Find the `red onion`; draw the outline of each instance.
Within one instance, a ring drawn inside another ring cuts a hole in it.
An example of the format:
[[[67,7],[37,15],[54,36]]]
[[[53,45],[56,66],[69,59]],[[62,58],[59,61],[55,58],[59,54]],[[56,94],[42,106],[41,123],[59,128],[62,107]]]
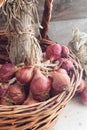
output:
[[[70,76],[69,78],[68,74],[60,72],[53,72],[52,75],[53,80],[52,85],[52,89],[54,94],[57,94],[63,91],[69,91],[70,89]]]
[[[62,63],[61,67],[67,71],[69,71],[73,69],[74,67],[73,62],[69,59],[65,58],[61,58],[60,61]]]
[[[15,72],[15,66],[13,64],[7,63],[3,65],[2,65],[0,69],[0,80],[3,82],[8,82],[8,80],[10,80],[13,76]]]
[[[67,46],[62,45],[62,54],[60,54],[64,57],[70,56],[69,55],[69,50]]]
[[[20,69],[16,72],[16,77],[19,82],[23,84],[25,84],[29,83],[33,76],[33,67],[29,67],[28,66],[24,67]]]
[[[20,85],[19,87],[19,85],[15,83],[15,84],[9,86],[7,93],[7,98],[8,96],[9,100],[11,100],[12,103],[18,105],[22,104],[24,102],[25,98],[25,94],[21,87]]]
[[[87,87],[85,87],[81,94],[81,98],[80,96],[81,102],[85,105],[87,105]]]
[[[43,101],[47,99],[48,99],[50,90],[51,90],[51,80],[42,74],[40,70],[37,69],[34,76],[33,80],[31,81],[30,88],[32,94],[34,99],[35,99],[39,101]]]
[[[52,61],[58,60],[61,56],[62,48],[60,44],[55,44],[57,43],[53,44],[47,47],[46,51],[47,57],[48,58]]]

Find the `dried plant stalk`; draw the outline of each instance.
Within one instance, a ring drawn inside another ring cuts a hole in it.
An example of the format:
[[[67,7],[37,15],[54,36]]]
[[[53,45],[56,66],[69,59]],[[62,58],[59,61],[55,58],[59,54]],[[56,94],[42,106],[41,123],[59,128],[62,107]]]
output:
[[[40,23],[39,24],[39,19],[37,9],[37,0],[5,0],[7,1],[3,4],[2,9],[4,13],[7,17],[7,28],[6,28],[8,36],[8,40],[10,44],[9,45],[9,51],[8,49],[9,57],[10,59],[13,64],[18,64],[25,61],[30,65],[39,63],[41,60],[42,51],[38,42],[35,36],[35,30],[39,31]]]

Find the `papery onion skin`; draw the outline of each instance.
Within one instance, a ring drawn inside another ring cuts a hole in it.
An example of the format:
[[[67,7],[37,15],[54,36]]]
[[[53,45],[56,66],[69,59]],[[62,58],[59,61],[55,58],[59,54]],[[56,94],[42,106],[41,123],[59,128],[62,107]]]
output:
[[[35,75],[32,80],[30,85],[30,89],[34,99],[38,100],[39,101],[43,101],[49,98],[49,93],[51,89],[51,80],[42,74],[40,70],[37,69],[35,73]]]
[[[16,69],[14,65],[9,63],[5,63],[7,64],[3,64],[0,69],[0,80],[3,82],[7,82],[12,78],[15,73]]]
[[[58,44],[55,43],[47,47],[46,52],[47,58],[48,58],[52,61],[58,60],[61,56],[62,49],[61,45],[57,43]]]
[[[7,94],[7,96],[9,99],[10,100],[11,100],[13,104],[18,105],[22,104],[24,102],[25,98],[25,94],[21,87],[21,86],[16,83],[14,84],[9,86]]]
[[[30,67],[26,66],[20,69],[16,72],[16,77],[19,82],[23,84],[25,84],[29,83],[33,76],[33,67]]]

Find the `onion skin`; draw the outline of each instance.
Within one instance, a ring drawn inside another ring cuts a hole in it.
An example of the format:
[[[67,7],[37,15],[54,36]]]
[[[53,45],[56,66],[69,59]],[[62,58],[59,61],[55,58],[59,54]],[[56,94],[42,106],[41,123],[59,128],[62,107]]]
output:
[[[62,48],[60,44],[57,44],[55,43],[47,47],[46,52],[47,58],[49,58],[51,62],[52,62],[59,59],[61,56]]]
[[[87,87],[85,87],[81,94],[80,101],[81,99],[82,104],[87,105]]]
[[[38,100],[39,101],[43,101],[49,98],[49,93],[51,89],[51,80],[42,74],[40,70],[37,69],[35,73],[35,75],[32,80],[30,85],[30,89],[34,99]]]
[[[66,70],[62,68],[58,68],[57,70],[54,70],[60,73],[67,74],[68,74]]]
[[[54,72],[50,75],[52,75],[53,82],[52,83],[52,94],[53,92],[52,96],[53,96],[61,92],[65,91],[69,91],[70,89],[70,76],[69,78],[68,74],[60,72]]]
[[[33,67],[26,67],[28,66],[24,67],[20,69],[16,72],[16,77],[19,82],[23,84],[26,84],[30,82],[33,76]]]
[[[72,61],[69,59],[65,58],[61,58],[60,61],[62,63],[61,67],[67,71],[68,72],[71,70],[73,70],[74,66]]]
[[[15,83],[15,84],[9,86],[7,94],[7,96],[9,99],[9,101],[10,99],[12,103],[16,105],[18,105],[23,104],[23,103],[25,99],[25,94],[21,87],[20,85],[19,87],[19,85]]]
[[[68,47],[63,45],[62,46],[62,55],[61,53],[62,57],[68,57],[70,52],[69,51]]]
[[[7,64],[2,65],[0,69],[0,78],[2,82],[7,82],[12,78],[15,73],[16,70],[14,65],[9,63],[5,63]]]

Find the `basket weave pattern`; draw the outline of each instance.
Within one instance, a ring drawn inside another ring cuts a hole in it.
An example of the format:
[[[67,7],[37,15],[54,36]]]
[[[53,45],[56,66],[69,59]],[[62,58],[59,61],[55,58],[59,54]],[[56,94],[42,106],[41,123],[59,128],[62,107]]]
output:
[[[76,91],[80,81],[82,77],[82,69],[79,61],[76,57],[71,51],[69,57],[69,58],[73,60],[74,65],[74,69],[71,73],[70,75],[71,79],[71,83],[70,87],[71,87],[70,91],[68,92],[65,91],[53,97],[46,101],[38,103],[35,104],[30,106],[26,105],[22,105],[6,106],[0,105],[0,130],[50,130],[54,125],[59,117],[60,113],[62,112],[66,105],[74,95]],[[0,34],[0,51],[1,51],[0,55],[0,59],[1,63],[3,63],[9,60],[8,57],[6,50],[6,46],[8,43],[7,39],[5,36],[5,35],[4,31],[1,31]],[[45,31],[42,39],[40,39],[40,44],[42,48],[43,51],[46,50],[46,47],[54,42],[50,41],[52,40],[48,40],[46,39],[48,28],[48,25],[50,18],[48,15],[49,19],[47,20],[49,21],[43,22],[47,28]]]

